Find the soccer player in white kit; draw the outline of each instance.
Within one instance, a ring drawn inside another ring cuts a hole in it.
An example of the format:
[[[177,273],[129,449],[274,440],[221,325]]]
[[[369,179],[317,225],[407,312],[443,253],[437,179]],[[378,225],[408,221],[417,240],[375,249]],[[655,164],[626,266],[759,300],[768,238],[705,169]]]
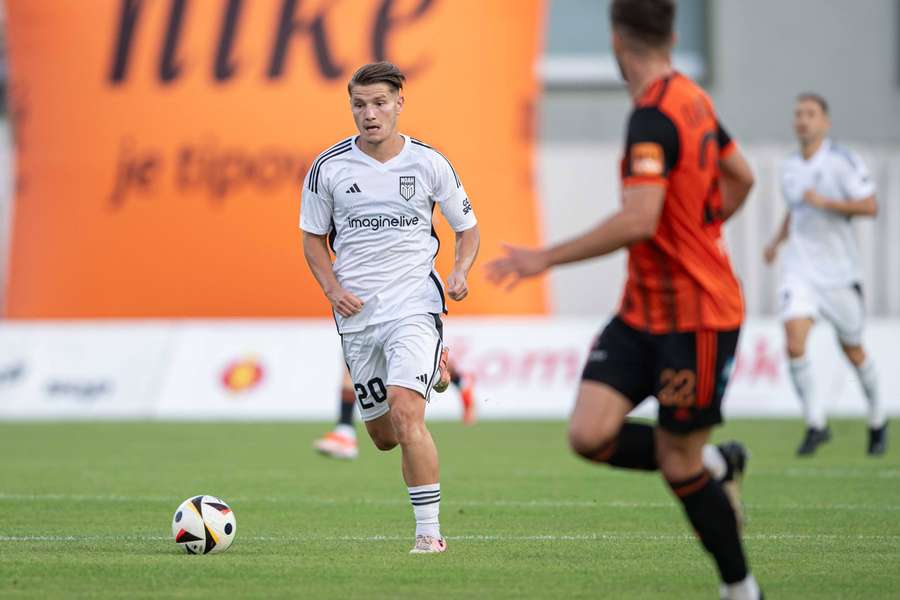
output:
[[[402,470],[417,524],[413,553],[443,552],[447,547],[439,527],[440,484],[437,450],[423,419],[431,388],[441,391],[449,384],[440,316],[446,309],[444,286],[433,265],[440,244],[432,226],[433,209],[436,204],[456,234],[454,267],[447,279],[447,295],[458,302],[468,295],[466,277],[476,258],[480,237],[472,205],[450,162],[434,148],[397,132],[397,121],[405,102],[402,90],[405,77],[394,64],[382,62],[362,66],[347,84],[352,113],[359,135],[344,139],[319,155],[306,176],[303,186],[300,224],[306,261],[332,306],[363,420],[376,448],[385,451],[401,446]],[[333,264],[327,247],[330,243],[336,257]]]
[[[806,340],[815,319],[824,318],[835,327],[840,345],[856,372],[868,402],[869,455],[882,455],[886,449],[886,419],[884,407],[879,398],[876,368],[862,346],[864,319],[860,263],[852,221],[855,216],[875,216],[877,209],[874,184],[865,166],[856,154],[834,143],[827,137],[830,127],[827,101],[817,94],[805,93],[797,97],[793,124],[801,149],[784,161],[781,184],[788,211],[774,238],[765,248],[764,258],[770,265],[775,259],[780,245],[786,242],[780,291],[781,315],[785,327],[791,379],[803,404],[807,431],[797,451],[797,455],[812,455],[819,445],[831,439],[823,404],[816,392],[810,362],[806,355]]]

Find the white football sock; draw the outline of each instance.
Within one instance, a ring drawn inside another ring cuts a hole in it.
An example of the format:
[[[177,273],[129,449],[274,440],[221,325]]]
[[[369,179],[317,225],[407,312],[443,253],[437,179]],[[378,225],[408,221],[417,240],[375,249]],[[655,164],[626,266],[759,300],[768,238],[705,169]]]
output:
[[[870,428],[878,429],[884,426],[886,419],[885,409],[879,398],[878,389],[878,381],[877,372],[874,363],[871,359],[867,359],[861,366],[855,368],[868,403],[868,424]]]
[[[718,447],[711,444],[705,444],[702,450],[702,461],[704,466],[709,473],[715,480],[720,481],[726,477],[728,467],[725,459]]]
[[[351,425],[339,424],[335,426],[333,431],[337,434],[355,440],[356,438],[356,432],[355,428]]]
[[[416,521],[416,536],[425,535],[440,538],[439,516],[440,498],[440,483],[434,483],[420,486],[410,487],[408,489]]]
[[[826,419],[823,406],[818,401],[816,397],[811,362],[805,357],[789,360],[791,379],[802,404],[804,412],[804,418],[808,427],[820,430],[824,429],[826,425]]]
[[[734,584],[727,585],[728,594],[727,598],[731,600],[759,600],[760,596],[760,589],[755,579],[752,574],[748,574],[746,578],[742,581]]]

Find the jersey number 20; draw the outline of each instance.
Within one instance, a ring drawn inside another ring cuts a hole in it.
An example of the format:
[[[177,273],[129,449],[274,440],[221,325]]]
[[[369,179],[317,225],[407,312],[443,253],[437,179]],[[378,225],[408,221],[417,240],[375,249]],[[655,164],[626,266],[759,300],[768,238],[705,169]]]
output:
[[[381,379],[376,377],[369,381],[365,386],[361,384],[354,384],[354,388],[357,393],[357,398],[362,408],[367,409],[373,408],[376,403],[381,403],[385,401],[387,397],[386,387]],[[374,402],[365,402],[370,396]]]

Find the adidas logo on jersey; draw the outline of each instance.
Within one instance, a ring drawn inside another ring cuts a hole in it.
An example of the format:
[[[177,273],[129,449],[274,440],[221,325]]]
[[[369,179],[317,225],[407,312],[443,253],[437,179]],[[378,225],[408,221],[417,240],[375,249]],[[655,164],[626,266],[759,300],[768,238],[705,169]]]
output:
[[[416,379],[423,383],[427,384],[428,378],[427,374],[422,374],[418,376],[417,375]]]
[[[357,183],[354,183],[351,187],[346,190],[346,193],[350,194],[355,193],[361,193],[361,190]]]

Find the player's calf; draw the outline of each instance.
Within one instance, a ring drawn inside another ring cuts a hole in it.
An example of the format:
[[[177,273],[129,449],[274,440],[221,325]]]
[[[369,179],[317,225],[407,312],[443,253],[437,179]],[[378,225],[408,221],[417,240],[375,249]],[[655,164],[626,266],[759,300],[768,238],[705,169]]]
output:
[[[760,596],[759,589],[749,570],[741,543],[737,517],[731,503],[719,482],[704,468],[702,456],[704,446],[709,434],[708,430],[700,430],[684,434],[675,434],[660,429],[657,435],[658,455],[663,476],[674,494],[682,504],[686,515],[704,548],[711,554],[717,566],[721,581],[729,591],[729,597],[751,598],[755,599]]]

